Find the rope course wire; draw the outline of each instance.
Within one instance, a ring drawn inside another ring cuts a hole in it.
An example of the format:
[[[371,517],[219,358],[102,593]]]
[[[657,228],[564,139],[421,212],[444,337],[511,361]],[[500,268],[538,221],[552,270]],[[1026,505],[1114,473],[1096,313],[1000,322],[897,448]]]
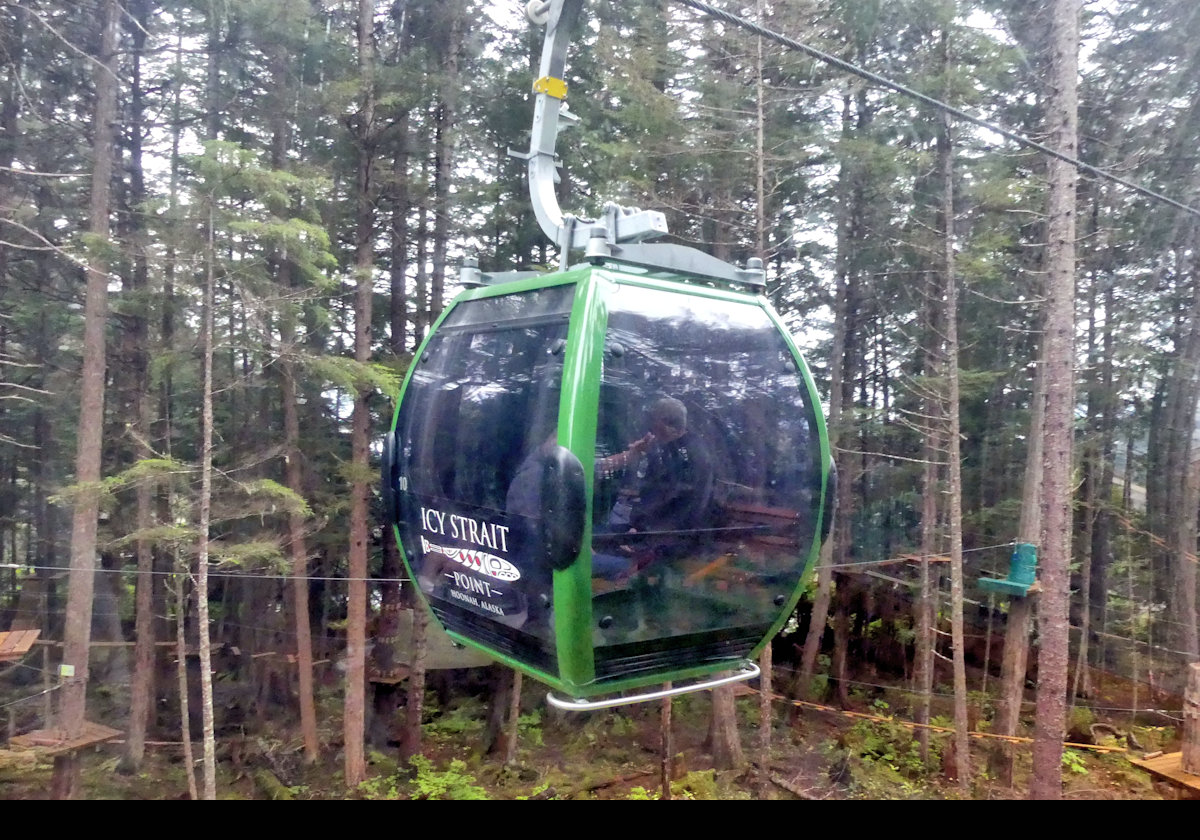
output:
[[[1076,703],[1077,708],[1085,708],[1093,711],[1153,713],[1176,720],[1182,719],[1175,716],[1183,713],[1181,709],[1165,709],[1153,707],[1132,707],[1105,706],[1082,703]],[[853,680],[844,680],[847,686],[867,688],[872,688],[904,694],[919,695],[923,693],[919,689],[909,688],[898,685],[889,685]],[[797,669],[775,664],[772,670],[796,676],[800,673]],[[953,693],[933,691],[930,696],[948,699],[953,698]],[[1022,700],[1021,705],[1026,708],[1032,708],[1036,705],[1034,701]],[[1142,682],[1145,687],[1151,684]]]
[[[61,683],[39,691],[34,694],[19,698],[15,700],[3,703],[0,703],[0,709],[5,709],[43,697],[56,691],[63,687],[67,683]]]
[[[955,729],[931,724],[923,724],[892,716],[883,716],[841,709],[805,701],[788,698],[773,693],[770,699],[774,702],[782,702],[798,707],[833,713],[853,718],[895,724],[914,729],[924,729],[937,732],[954,733]],[[970,730],[967,736],[979,739],[992,739],[1018,744],[1032,744],[1035,739],[1022,736],[1009,736],[975,730]],[[1075,749],[1084,749],[1102,752],[1128,752],[1128,748],[1063,741],[1063,746]],[[757,694],[757,689],[746,687],[745,691]]]

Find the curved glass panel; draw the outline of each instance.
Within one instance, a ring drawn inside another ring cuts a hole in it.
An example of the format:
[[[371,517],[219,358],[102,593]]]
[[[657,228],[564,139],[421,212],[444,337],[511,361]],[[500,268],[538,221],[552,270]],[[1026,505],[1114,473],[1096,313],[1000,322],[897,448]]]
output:
[[[687,646],[691,665],[757,644],[797,584],[816,535],[821,483],[818,421],[799,370],[784,339],[764,309],[753,305],[623,285],[607,301],[609,313],[599,405],[593,514],[593,611],[598,677],[630,674]]]
[[[542,450],[555,444],[561,388],[563,353],[574,286],[560,286],[460,303],[440,325],[417,362],[396,417],[396,487],[401,543],[421,589],[446,627],[553,673],[552,572],[540,547]]]

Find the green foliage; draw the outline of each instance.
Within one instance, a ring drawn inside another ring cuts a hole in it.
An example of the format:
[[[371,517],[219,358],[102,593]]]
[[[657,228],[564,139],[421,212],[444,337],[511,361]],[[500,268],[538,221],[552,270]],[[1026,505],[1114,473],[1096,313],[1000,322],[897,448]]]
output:
[[[249,497],[261,500],[266,500],[270,505],[270,513],[280,512],[299,515],[303,517],[310,517],[312,513],[307,501],[296,492],[274,480],[268,479],[260,479],[239,485]]]
[[[1076,705],[1070,710],[1070,718],[1068,722],[1068,732],[1090,733],[1090,728],[1095,722],[1095,716],[1092,710],[1084,706]]]
[[[432,760],[423,755],[416,755],[409,760],[410,773],[392,772],[373,777],[360,784],[357,792],[363,799],[378,800],[418,799],[445,800],[480,800],[488,798],[487,791],[476,783],[476,777],[468,772],[466,763],[460,760],[452,760],[445,769],[438,769]]]
[[[267,566],[274,567],[278,572],[286,571],[288,563],[277,542],[263,540],[228,543],[218,540],[212,540],[209,545],[210,558],[213,562],[226,567],[246,568]]]
[[[518,719],[518,730],[521,741],[539,747],[544,745],[541,714],[540,710],[536,709],[529,713],[521,715]]]
[[[613,715],[610,724],[610,730],[613,736],[620,737],[626,737],[635,733],[638,728],[636,723],[630,718],[617,713]]]
[[[673,799],[682,800],[698,800],[709,801],[733,798],[740,798],[731,790],[723,790],[715,769],[689,771],[685,776],[671,781],[671,794]],[[633,786],[625,797],[632,801],[643,801],[660,800],[662,796],[661,790],[657,788],[651,790],[641,786]]]
[[[109,496],[104,481],[80,482],[62,487],[59,492],[49,496],[48,500],[51,504],[63,506],[73,505],[79,500],[90,494],[94,494],[103,498]]]
[[[199,533],[197,529],[191,527],[179,525],[161,525],[132,531],[109,543],[111,548],[123,548],[140,541],[153,545],[180,545],[193,542],[197,539]]]
[[[401,375],[393,368],[385,364],[377,363],[364,364],[344,356],[306,356],[303,361],[310,375],[328,384],[353,392],[374,390],[390,397],[398,393],[401,379]]]
[[[846,737],[846,745],[866,764],[880,764],[908,778],[915,779],[924,777],[928,769],[921,759],[919,744],[908,727],[890,720],[862,720],[855,723]],[[890,706],[884,701],[875,700],[873,710],[878,715],[888,715]]]
[[[1084,755],[1080,751],[1068,748],[1064,748],[1062,756],[1062,764],[1063,768],[1076,775],[1087,775],[1089,772]]]
[[[429,722],[422,725],[422,732],[425,737],[435,740],[461,740],[465,742],[475,741],[485,728],[485,711],[481,703],[476,698],[468,698],[455,707],[444,710]]]
[[[401,781],[397,775],[386,776],[372,777],[359,784],[358,793],[362,798],[369,800],[400,800],[400,791]]]
[[[357,464],[351,461],[342,461],[337,468],[337,474],[347,485],[362,484],[370,485],[378,479],[378,472],[369,464]]]
[[[412,783],[414,799],[483,800],[488,798],[486,790],[476,784],[476,777],[466,772],[466,764],[460,760],[452,760],[446,769],[440,771],[435,769],[431,760],[421,755],[416,755],[409,760],[416,773]]]
[[[111,506],[120,492],[147,484],[153,487],[157,487],[168,481],[187,477],[193,471],[186,465],[168,458],[149,458],[136,461],[129,467],[97,482],[75,483],[62,487],[58,493],[50,496],[48,501],[57,505],[71,505],[85,493],[95,493],[103,506]]]
[[[723,798],[719,789],[716,772],[712,769],[691,771],[682,778],[671,782],[671,789],[673,797],[682,799],[703,800],[715,800]]]
[[[99,263],[110,265],[121,256],[118,246],[111,238],[99,236],[89,232],[84,232],[79,235],[79,242],[89,264]]]
[[[515,797],[516,800],[521,801],[529,800],[544,793],[549,790],[550,784],[548,781],[543,781],[533,788],[528,795],[519,795]],[[547,798],[553,799],[557,797],[552,796]]]
[[[817,655],[817,665],[814,671],[809,688],[811,697],[817,698],[824,697],[829,689],[830,680],[831,656],[822,653]]]

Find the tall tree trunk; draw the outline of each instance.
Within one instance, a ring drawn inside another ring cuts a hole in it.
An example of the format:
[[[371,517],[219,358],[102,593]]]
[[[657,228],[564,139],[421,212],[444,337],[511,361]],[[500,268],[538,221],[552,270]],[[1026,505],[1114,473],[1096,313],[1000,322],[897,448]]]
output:
[[[309,599],[309,562],[304,519],[299,513],[292,512],[288,517],[289,544],[292,560],[291,600],[296,641],[301,729],[305,753],[305,762],[311,765],[317,761],[319,749],[313,678],[313,661]],[[303,452],[300,445],[298,400],[294,362],[292,356],[293,330],[288,326],[282,336],[284,358],[281,364],[283,384],[282,396],[285,428],[286,476],[289,489],[299,495],[304,494],[303,465]]]
[[[1074,381],[1075,195],[1077,174],[1073,166],[1056,158],[1048,161],[1049,190],[1048,203],[1044,358],[1047,396],[1044,431],[1042,592],[1039,605],[1039,650],[1037,700],[1030,799],[1060,799],[1062,740],[1065,730],[1069,632],[1069,569],[1071,557],[1071,482],[1074,406]],[[1079,0],[1056,0],[1052,3],[1050,97],[1047,108],[1050,147],[1073,159],[1077,145],[1077,90],[1079,31]]]
[[[135,264],[130,276],[130,297],[135,308],[128,333],[132,389],[130,403],[136,413],[133,423],[136,458],[143,459],[153,457],[151,439],[152,411],[149,375],[148,314],[138,298],[148,284],[145,224],[140,210],[146,198],[142,161],[142,133],[144,129],[145,94],[141,81],[141,56],[145,43],[150,9],[146,0],[136,0],[131,5],[130,37],[133,48],[130,113],[132,122],[128,133],[130,182],[128,208]],[[130,714],[123,768],[135,772],[142,764],[148,719],[153,705],[156,657],[155,644],[154,593],[156,588],[153,548],[148,540],[140,537],[135,544],[138,571],[136,584],[134,669],[131,689]],[[144,534],[153,525],[153,487],[147,482],[140,482],[136,490],[136,529]]]
[[[427,260],[428,256],[429,232],[428,233],[429,196],[427,191],[420,196],[416,232],[416,262],[415,293],[413,328],[413,339],[414,351],[422,342],[431,323]],[[428,164],[425,168],[426,181],[428,174]]]
[[[1114,323],[1117,317],[1113,281],[1110,268],[1106,266],[1104,288],[1104,319],[1101,356],[1101,386],[1102,395],[1097,432],[1100,438],[1099,451],[1101,462],[1091,552],[1092,559],[1089,613],[1089,623],[1106,633],[1108,626],[1108,599],[1109,569],[1112,564],[1112,530],[1114,519],[1112,508],[1112,495],[1115,473],[1117,394],[1114,378]],[[1105,660],[1105,636],[1101,635],[1099,644],[1090,649],[1092,663],[1103,668]]]
[[[1192,285],[1192,299],[1186,317],[1180,325],[1172,371],[1164,383],[1163,430],[1165,456],[1161,462],[1164,492],[1154,509],[1160,513],[1152,530],[1166,538],[1156,570],[1157,584],[1166,592],[1169,644],[1192,661],[1200,657],[1200,639],[1197,635],[1196,570],[1196,513],[1200,491],[1197,485],[1194,439],[1198,401],[1200,397],[1200,288],[1195,285],[1193,265],[1197,262],[1188,249],[1180,246],[1175,249],[1174,261],[1177,275],[1192,282],[1181,282],[1182,286]],[[1181,683],[1173,689],[1182,690]]]
[[[394,356],[402,356],[406,350],[408,320],[407,305],[408,231],[408,218],[411,208],[408,185],[408,172],[409,114],[405,110],[400,116],[395,127],[397,147],[392,168],[393,188],[390,281],[390,310],[389,314],[391,351]]]
[[[350,789],[356,788],[365,778],[365,661],[368,555],[368,502],[369,484],[361,478],[369,469],[369,388],[363,384],[356,393],[352,419],[352,461],[355,471],[351,492],[345,711],[345,782]],[[374,3],[369,0],[359,0],[358,43],[362,98],[356,140],[359,155],[356,188],[355,323],[354,355],[356,361],[364,365],[370,363],[373,284],[373,239],[372,174],[374,147],[375,94],[374,85]]]
[[[460,82],[458,70],[465,12],[455,0],[449,26],[447,53],[444,58],[440,74],[442,82],[435,118],[434,234],[429,310],[429,324],[433,324],[442,311],[449,235],[449,222],[451,217],[450,192],[453,168],[454,133],[457,114],[458,89]]]
[[[928,276],[925,305],[926,348],[923,355],[925,371],[930,382],[925,388],[922,401],[925,409],[927,429],[923,445],[921,553],[913,675],[917,700],[916,722],[922,725],[916,730],[922,761],[928,761],[929,755],[930,732],[926,727],[930,722],[935,663],[937,599],[940,573],[934,574],[931,559],[940,553],[939,502],[943,494],[940,475],[942,462],[945,457],[942,412],[943,401],[938,398],[933,383],[941,363],[942,347],[941,337],[943,309],[940,305],[940,287],[938,273],[931,271]]]
[[[835,527],[832,536],[821,548],[818,563],[818,586],[809,628],[805,641],[798,681],[803,695],[809,692],[832,598],[833,584],[834,546],[839,545],[838,556],[844,556],[844,543],[849,534],[848,524],[850,512],[849,496],[850,472],[846,455],[842,452],[844,403],[852,392],[847,382],[846,361],[852,308],[855,304],[849,265],[849,253],[851,248],[853,176],[850,161],[842,160],[839,178],[838,242],[833,334],[833,344],[830,356],[830,400],[828,424],[831,451],[840,476],[836,493]],[[848,96],[843,99],[842,132],[844,138],[850,135],[851,100]]]
[[[0,49],[6,60],[7,73],[0,80],[0,218],[11,218],[14,188],[14,178],[11,171],[18,146],[18,118],[21,112],[21,98],[18,84],[24,61],[24,38],[25,16],[21,9],[7,5],[0,13]],[[10,246],[6,240],[0,244],[0,304],[8,285],[8,266]]]
[[[957,319],[957,284],[955,276],[954,233],[953,150],[949,116],[943,113],[938,139],[938,156],[942,185],[942,261],[945,343],[944,368],[945,390],[944,409],[947,452],[947,488],[951,581],[951,614],[953,655],[956,774],[961,791],[969,791],[970,781],[967,703],[963,616],[964,598],[960,402]],[[942,30],[943,73],[950,74],[948,31]]]
[[[426,662],[428,615],[426,608],[415,594],[414,587],[410,586],[407,591],[409,604],[412,614],[412,649],[408,682],[405,727],[400,750],[400,760],[406,762],[421,751],[423,705],[426,682]]]
[[[312,637],[310,611],[309,555],[305,531],[305,519],[294,509],[288,516],[288,543],[292,564],[290,593],[296,649],[299,703],[305,763],[312,766],[320,756],[314,693]],[[287,308],[280,317],[280,360],[285,459],[285,476],[288,488],[299,497],[305,497],[304,454],[300,444],[299,398],[296,376],[296,315]],[[278,170],[286,169],[289,131],[286,115],[282,105],[298,95],[288,80],[290,59],[285,50],[276,50],[272,55],[280,102],[273,120],[271,168]],[[295,284],[295,266],[284,253],[277,260],[277,284],[282,295],[293,294]],[[287,208],[279,207],[276,212],[285,213]]]
[[[190,716],[189,685],[187,666],[186,622],[187,604],[185,588],[186,576],[176,555],[176,572],[174,576],[176,661],[184,770],[186,775],[190,799],[195,802],[199,797],[195,774]]]
[[[1010,598],[1001,669],[1001,692],[997,701],[996,732],[1000,735],[1017,735],[1025,690],[1031,622],[1036,595],[1031,591],[1025,598]],[[1042,506],[1041,499],[1043,488],[1041,481],[1043,438],[1041,433],[1044,423],[1045,409],[1044,360],[1038,364],[1031,396],[1032,402],[1021,511],[1018,526],[1018,541],[1038,545],[1041,538]],[[1003,783],[1011,787],[1014,783],[1016,762],[1018,751],[1011,743],[1001,746],[1000,778]]]
[[[212,493],[213,421],[213,363],[215,335],[214,314],[215,298],[214,197],[210,196],[208,227],[208,247],[206,253],[206,279],[203,292],[201,333],[203,374],[201,415],[202,435],[200,455],[201,484],[200,488],[197,551],[195,575],[196,606],[202,706],[204,767],[202,797],[206,800],[215,800],[215,728],[214,724],[208,574]]]
[[[767,207],[765,141],[765,118],[764,49],[763,40],[760,35],[756,40],[755,66],[755,166],[755,232],[754,255],[766,263],[766,221]],[[764,0],[756,0],[756,17],[760,23],[764,23]]]
[[[104,417],[108,264],[99,249],[88,260],[84,313],[83,360],[80,382],[80,407],[74,481],[78,488],[72,517],[71,560],[69,576],[63,664],[74,669],[74,674],[64,681],[60,709],[62,730],[68,738],[79,737],[85,722],[94,579]],[[98,242],[108,241],[111,183],[113,168],[117,90],[116,59],[120,6],[117,0],[105,0],[100,49],[92,68],[95,88],[92,182],[89,211],[89,232]],[[78,793],[79,769],[78,753],[72,752],[55,757],[52,793],[56,798],[73,798]]]

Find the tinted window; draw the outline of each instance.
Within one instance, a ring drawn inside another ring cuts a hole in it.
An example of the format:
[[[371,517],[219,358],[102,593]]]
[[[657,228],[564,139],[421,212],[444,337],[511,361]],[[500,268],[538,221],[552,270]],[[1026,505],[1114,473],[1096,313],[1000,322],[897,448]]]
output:
[[[798,581],[814,538],[820,481],[816,418],[800,373],[783,337],[760,307],[622,285],[610,299],[598,422],[593,528],[594,615],[601,644],[610,645],[771,622]]]
[[[409,382],[396,422],[401,543],[420,585],[450,626],[456,627],[455,617],[477,627],[481,618],[508,630],[543,637],[545,651],[550,641],[551,571],[537,561],[539,490],[538,450],[556,437],[564,348],[573,287],[563,286],[459,304],[432,337]]]

